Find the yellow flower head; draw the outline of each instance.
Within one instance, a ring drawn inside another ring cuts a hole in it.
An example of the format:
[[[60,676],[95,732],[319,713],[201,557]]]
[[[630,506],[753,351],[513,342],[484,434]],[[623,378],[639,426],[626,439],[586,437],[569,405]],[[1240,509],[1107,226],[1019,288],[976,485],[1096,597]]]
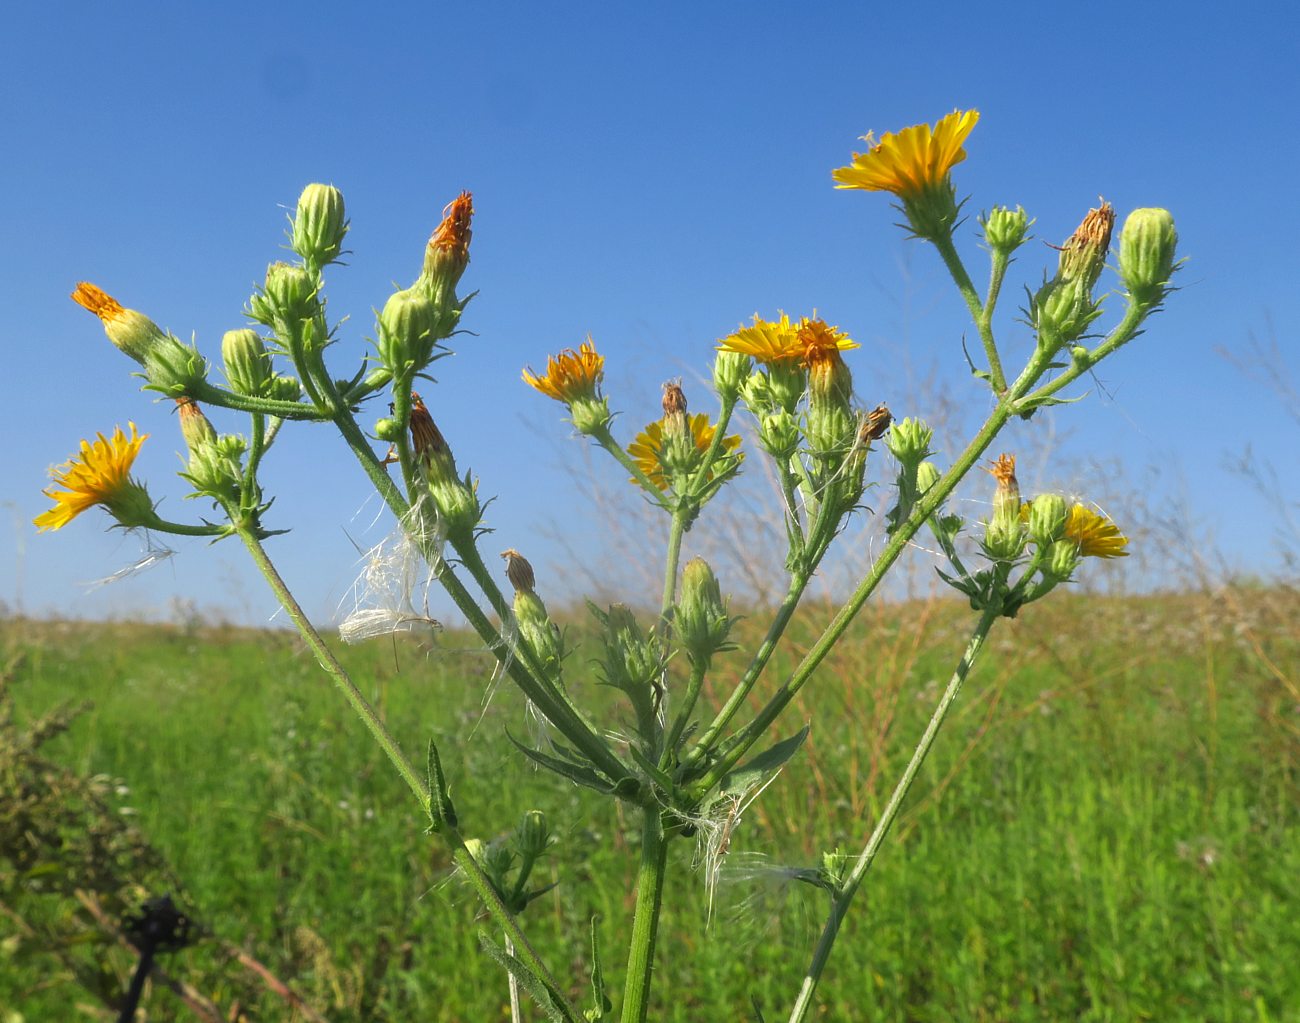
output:
[[[778,321],[765,321],[755,313],[753,326],[744,327],[718,342],[718,349],[752,356],[760,362],[770,365],[801,359],[806,365],[833,348],[842,351],[860,347],[845,334],[817,319],[802,318],[798,323],[792,323],[788,315],[781,313]]]
[[[663,455],[665,442],[663,422],[658,420],[647,425],[644,429],[627,448],[628,453],[651,481],[661,490],[667,490],[669,485],[663,466]],[[687,416],[696,451],[702,456],[712,443],[716,431],[705,412]],[[724,452],[731,452],[740,445],[741,439],[738,435],[723,437],[720,448]]]
[[[1112,521],[1080,504],[1074,504],[1069,510],[1064,529],[1065,538],[1074,541],[1078,546],[1080,555],[1107,558],[1123,557],[1129,555],[1125,548],[1129,541]]]
[[[877,144],[869,133],[864,140],[871,144],[867,153],[854,153],[852,166],[836,168],[832,175],[838,187],[890,192],[905,200],[915,199],[945,182],[952,167],[966,158],[963,143],[979,119],[978,111],[952,111],[931,128],[928,124],[914,125],[895,133],[886,133]]]
[[[603,380],[604,357],[596,352],[593,343],[590,338],[576,351],[567,348],[556,355],[549,357],[545,374],[538,376],[527,367],[522,373],[522,380],[540,392],[559,401],[570,404],[579,399],[597,397],[599,383]]]
[[[111,509],[127,497],[143,494],[143,488],[129,479],[129,471],[147,435],[137,436],[135,423],[128,423],[132,435],[128,438],[118,426],[110,439],[99,433],[97,441],[82,440],[79,456],[50,471],[52,481],[66,490],[47,489],[42,492],[55,501],[54,507],[35,518],[34,523],[42,531],[60,529],[82,512],[95,505],[103,504]]]

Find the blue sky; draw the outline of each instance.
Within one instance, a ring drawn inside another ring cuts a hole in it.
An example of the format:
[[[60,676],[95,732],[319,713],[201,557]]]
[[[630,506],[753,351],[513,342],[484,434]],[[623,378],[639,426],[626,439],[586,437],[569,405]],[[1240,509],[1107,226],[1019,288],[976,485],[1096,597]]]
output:
[[[84,616],[160,612],[174,595],[262,622],[275,607],[235,546],[177,540],[178,557],[132,581],[88,592],[83,584],[135,561],[141,548],[94,510],[57,534],[34,533],[47,467],[74,452],[79,438],[132,419],[152,435],[136,467],[172,518],[201,515],[175,476],[179,441],[170,408],[144,395],[93,319],[66,297],[77,280],[90,280],[213,356],[268,262],[282,255],[285,210],[308,181],[330,181],[344,190],[353,224],[350,265],[329,274],[330,312],[351,315],[338,346],[338,375],[351,375],[392,283],[409,284],[443,204],[468,187],[478,209],[467,289],[481,289],[463,321],[472,331],[424,394],[462,464],[477,471],[499,542],[529,552],[542,573],[558,571],[554,531],[592,529],[564,474],[584,456],[557,407],[519,383],[519,368],[592,334],[607,359],[608,389],[626,434],[656,416],[659,383],[684,375],[693,410],[709,408],[700,373],[715,340],[755,312],[819,312],[864,344],[851,361],[862,402],[888,401],[897,414],[932,414],[898,401],[905,374],[937,367],[936,391],[978,415],[988,400],[961,365],[960,338],[971,331],[933,252],[904,240],[886,196],[833,190],[830,178],[870,128],[880,133],[970,107],[983,112],[955,178],[972,211],[1020,202],[1038,220],[1004,301],[1001,334],[1014,362],[1029,336],[1014,320],[1022,283],[1035,284],[1083,213],[1103,194],[1120,212],[1155,204],[1174,211],[1188,264],[1165,314],[1101,372],[1106,391],[1052,417],[1067,460],[1120,458],[1136,479],[1152,465],[1181,492],[1234,567],[1269,570],[1272,515],[1223,465],[1248,447],[1275,467],[1295,501],[1298,437],[1277,401],[1218,354],[1272,336],[1299,378],[1294,121],[1300,85],[1297,16],[1286,6],[934,4],[915,14],[897,5],[569,5],[75,4],[10,6],[0,38],[0,121],[8,155],[0,164],[0,327],[9,393],[3,404],[5,541],[0,549],[0,599],[31,612]],[[353,544],[378,538],[363,476],[324,426],[287,431],[268,465],[266,485],[278,498],[269,525],[295,527],[274,551],[311,610],[332,613],[356,571]],[[985,272],[971,223],[961,245],[976,278]]]

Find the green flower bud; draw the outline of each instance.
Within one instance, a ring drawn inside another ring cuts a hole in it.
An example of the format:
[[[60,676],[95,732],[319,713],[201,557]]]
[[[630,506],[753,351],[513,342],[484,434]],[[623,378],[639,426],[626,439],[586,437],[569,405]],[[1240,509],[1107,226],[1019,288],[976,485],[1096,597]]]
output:
[[[593,605],[588,605],[602,627],[604,651],[600,663],[604,683],[622,691],[629,697],[637,715],[638,727],[644,734],[651,728],[658,700],[665,657],[662,643],[652,630],[648,635],[641,628],[631,610],[625,605],[615,603],[603,613]]]
[[[740,389],[741,398],[755,415],[761,415],[772,410],[775,403],[772,394],[767,374],[755,369],[742,383]]]
[[[336,260],[342,251],[341,246],[349,228],[342,194],[335,186],[320,184],[309,184],[300,195],[295,216],[292,221],[291,248],[310,265],[318,269]]]
[[[808,387],[808,374],[806,369],[798,359],[789,359],[768,364],[767,387],[772,403],[792,415]]]
[[[723,402],[736,401],[749,378],[752,366],[752,359],[748,355],[724,349],[716,353],[713,369],[713,380],[715,389]]]
[[[295,402],[301,398],[302,392],[301,384],[296,377],[288,375],[277,375],[271,381],[267,397],[280,401]]]
[[[397,377],[412,367],[416,371],[422,370],[430,361],[438,334],[439,320],[438,310],[423,289],[415,287],[392,294],[379,317],[377,349],[383,366]]]
[[[916,479],[917,493],[918,497],[924,496],[927,491],[939,481],[941,474],[937,467],[932,462],[924,461],[918,467]]]
[[[759,425],[759,440],[764,449],[780,462],[792,457],[800,443],[800,432],[794,416],[783,408],[761,417]]]
[[[438,429],[423,401],[413,393],[409,425],[415,455],[425,467],[431,496],[449,536],[467,538],[478,524],[482,513],[470,475],[460,478],[451,449]]]
[[[989,248],[996,253],[1006,256],[1010,254],[1026,240],[1028,229],[1032,222],[1022,207],[1018,205],[1015,210],[1005,207],[994,207],[981,221]]]
[[[571,421],[578,432],[585,435],[591,435],[606,427],[612,418],[610,413],[607,399],[599,395],[575,397],[569,405]]]
[[[1027,540],[1025,529],[1018,519],[1010,522],[995,517],[987,523],[983,544],[985,553],[994,560],[1013,560],[1023,553]]]
[[[713,655],[724,648],[732,624],[716,578],[707,562],[697,557],[688,562],[683,571],[680,594],[673,621],[682,646],[686,651],[693,665],[707,669]]]
[[[1119,270],[1133,300],[1141,305],[1155,305],[1163,299],[1175,267],[1174,259],[1177,242],[1177,234],[1172,216],[1167,210],[1159,208],[1144,208],[1133,211],[1125,221],[1120,240]]]
[[[254,330],[245,328],[226,332],[222,340],[222,355],[225,373],[232,390],[240,394],[260,397],[268,387],[273,376],[273,370],[269,354],[261,336]]]
[[[322,321],[323,313],[312,276],[305,268],[281,262],[269,265],[263,286],[250,300],[247,312],[250,318],[270,328],[287,350],[312,349],[319,350],[327,342],[326,330]]]
[[[897,460],[905,466],[916,468],[932,453],[929,446],[933,436],[933,430],[919,419],[906,418],[901,421],[893,421],[886,445]]]
[[[515,838],[515,845],[521,857],[527,862],[533,862],[543,855],[554,841],[544,814],[541,810],[531,810],[524,815],[516,829]]]
[[[1028,520],[1029,533],[1040,549],[1045,549],[1063,537],[1068,510],[1067,503],[1062,496],[1054,494],[1043,494],[1036,497],[1030,506]]]
[[[197,403],[186,397],[176,399],[181,431],[189,452],[193,454],[201,450],[214,448],[217,438],[216,431]]]
[[[1048,558],[1043,571],[1046,576],[1055,581],[1066,581],[1070,579],[1077,568],[1082,556],[1077,543],[1069,539],[1062,539],[1053,543],[1049,551]]]
[[[145,374],[149,382],[149,387],[171,397],[179,397],[192,393],[207,382],[207,362],[193,346],[186,345],[168,334],[163,341],[148,352],[145,361]]]
[[[393,444],[401,435],[402,429],[400,422],[392,417],[383,417],[376,421],[374,429],[374,434],[377,439]]]

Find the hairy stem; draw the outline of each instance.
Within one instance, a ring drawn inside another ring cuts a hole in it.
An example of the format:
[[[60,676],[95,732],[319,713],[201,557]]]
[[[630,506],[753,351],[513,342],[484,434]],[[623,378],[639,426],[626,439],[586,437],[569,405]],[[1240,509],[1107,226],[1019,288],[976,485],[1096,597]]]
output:
[[[972,633],[964,653],[923,734],[863,850],[854,862],[854,867],[833,898],[832,905],[788,1023],[802,1023],[810,1011],[814,992],[824,970],[840,928],[854,896],[870,868],[899,811],[920,767],[928,755],[951,706],[955,700],[1000,610],[997,605],[986,609]]]
[[[951,235],[941,234],[932,239],[968,307],[979,333],[989,367],[990,381],[995,394],[1000,397],[1006,390],[1007,386],[1004,372],[991,325],[992,304],[987,309],[981,300],[952,240]]]
[[[667,843],[660,810],[657,806],[644,807],[641,854],[636,884],[636,901],[620,1023],[646,1023],[653,963],[662,898],[662,888],[666,865]]]

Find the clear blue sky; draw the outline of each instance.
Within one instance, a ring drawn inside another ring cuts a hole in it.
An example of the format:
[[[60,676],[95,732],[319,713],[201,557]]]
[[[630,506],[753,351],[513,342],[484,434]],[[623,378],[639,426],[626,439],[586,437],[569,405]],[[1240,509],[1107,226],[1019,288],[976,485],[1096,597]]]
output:
[[[136,580],[90,593],[80,584],[133,562],[140,548],[96,509],[59,533],[35,535],[47,467],[74,452],[79,438],[132,419],[152,434],[136,467],[172,518],[200,515],[175,476],[179,443],[170,407],[152,403],[93,319],[66,297],[77,280],[90,280],[213,356],[268,262],[281,255],[285,210],[308,181],[330,181],[344,190],[353,224],[351,265],[329,275],[330,312],[347,314],[337,373],[350,375],[393,282],[410,283],[442,206],[464,187],[476,195],[472,263],[462,287],[481,289],[464,322],[472,330],[425,396],[462,463],[480,474],[498,544],[526,550],[545,573],[556,551],[544,532],[586,518],[574,511],[561,466],[583,456],[556,406],[519,384],[519,367],[592,334],[608,359],[609,392],[627,430],[655,417],[659,382],[685,374],[694,410],[709,404],[689,374],[703,368],[714,341],[756,311],[820,312],[864,343],[851,362],[862,400],[925,416],[890,394],[901,353],[919,368],[938,363],[942,390],[979,412],[986,398],[960,365],[960,335],[970,332],[933,253],[903,240],[886,196],[833,190],[830,177],[869,128],[882,132],[972,106],[983,113],[955,177],[972,210],[1021,202],[1038,221],[1005,304],[1002,335],[1021,353],[1028,334],[1013,322],[1020,282],[1036,283],[1058,244],[1101,194],[1119,209],[1161,205],[1174,211],[1188,265],[1166,313],[1102,372],[1108,391],[1054,417],[1072,449],[1183,480],[1192,507],[1236,566],[1267,571],[1272,518],[1222,465],[1248,446],[1275,465],[1296,500],[1298,436],[1275,401],[1215,352],[1272,332],[1300,377],[1295,121],[1300,102],[1300,26],[1288,5],[1089,4],[770,4],[62,4],[9,6],[0,35],[0,287],[5,368],[3,501],[14,522],[0,553],[0,598],[31,612],[94,616],[160,608],[175,593],[261,621],[274,606],[235,546],[176,540],[179,557]],[[349,535],[373,541],[364,479],[324,426],[288,431],[268,465],[272,527],[295,526],[276,546],[286,573],[317,612],[331,612],[356,572]],[[971,224],[962,244],[976,275],[984,273]]]

